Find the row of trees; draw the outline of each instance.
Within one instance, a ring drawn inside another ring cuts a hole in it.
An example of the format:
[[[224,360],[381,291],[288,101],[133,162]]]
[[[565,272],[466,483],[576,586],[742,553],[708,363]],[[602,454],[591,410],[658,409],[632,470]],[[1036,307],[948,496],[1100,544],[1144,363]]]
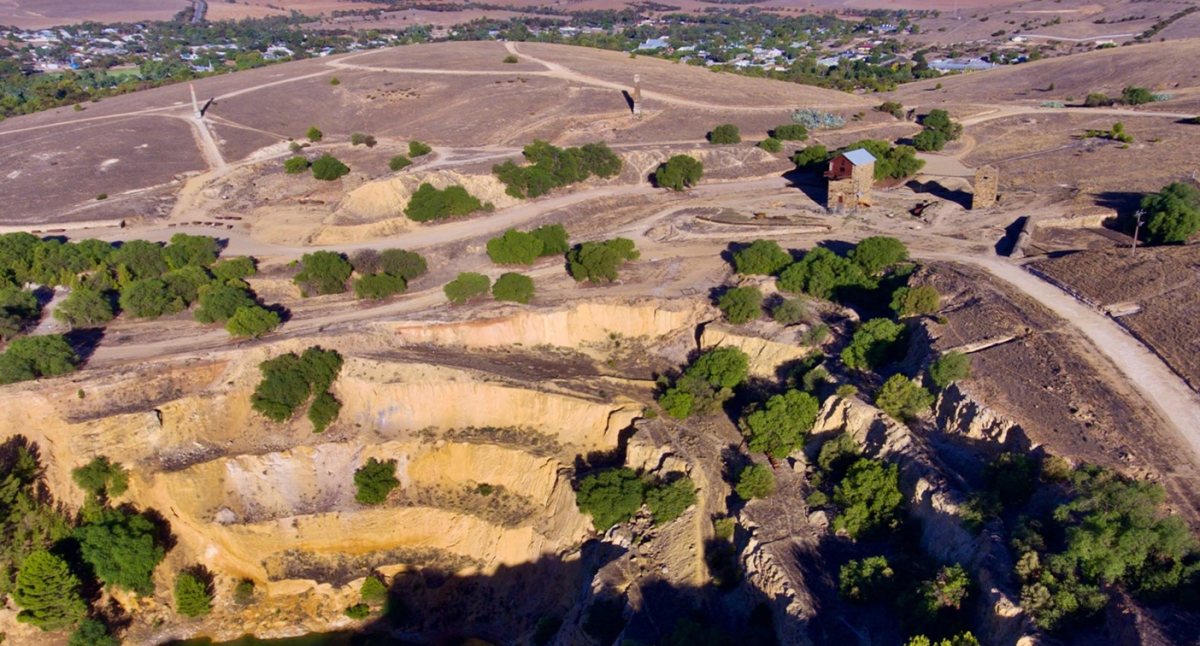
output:
[[[535,295],[535,286],[533,280],[527,276],[512,272],[501,274],[493,284],[488,276],[472,272],[464,272],[442,288],[447,298],[452,304],[463,304],[487,294],[490,290],[495,300],[528,304]]]
[[[307,349],[301,354],[287,353],[261,363],[259,367],[263,376],[250,399],[252,408],[274,422],[285,422],[293,418],[297,410],[309,403],[307,415],[316,433],[323,432],[337,418],[342,405],[329,390],[336,380],[343,365],[343,359],[338,352],[314,346]]]
[[[493,166],[493,172],[506,186],[506,193],[515,198],[534,198],[545,194],[556,188],[582,182],[594,175],[601,178],[617,177],[622,168],[622,160],[603,142],[586,144],[581,147],[560,148],[541,140],[537,140],[525,147],[523,152],[527,165],[519,166],[511,160]]]
[[[576,495],[577,505],[580,511],[591,516],[594,528],[599,532],[604,532],[616,525],[631,519],[643,506],[647,506],[656,525],[662,525],[679,517],[685,510],[696,502],[696,487],[690,479],[680,474],[670,474],[666,480],[643,476],[628,468],[615,468],[602,471],[588,476],[581,481]]]

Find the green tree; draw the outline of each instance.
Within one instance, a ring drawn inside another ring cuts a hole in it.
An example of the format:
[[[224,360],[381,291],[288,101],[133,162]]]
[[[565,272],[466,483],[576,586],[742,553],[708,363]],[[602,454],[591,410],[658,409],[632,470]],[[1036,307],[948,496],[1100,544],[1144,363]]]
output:
[[[943,142],[955,140],[961,135],[963,128],[961,124],[953,121],[947,111],[943,109],[934,109],[920,119],[920,123],[926,131],[932,131],[937,133],[942,138]]]
[[[484,208],[478,199],[472,196],[462,186],[450,186],[440,191],[428,183],[422,183],[411,197],[405,209],[405,215],[416,222],[425,222],[446,218],[466,215],[474,211]]]
[[[922,599],[924,610],[930,615],[934,615],[943,610],[957,610],[961,608],[969,593],[971,584],[969,576],[962,566],[955,564],[941,567],[933,578],[921,583],[918,593]]]
[[[787,124],[778,126],[772,130],[771,135],[775,138],[780,140],[795,141],[802,141],[808,139],[808,129],[802,124]]]
[[[229,285],[219,283],[211,285],[200,291],[199,298],[199,308],[195,310],[194,316],[197,321],[203,323],[225,323],[241,309],[250,308],[257,305],[254,299],[246,290]]]
[[[894,290],[890,308],[901,318],[934,314],[940,308],[940,294],[932,285],[921,285],[916,287],[901,287]]]
[[[167,262],[170,269],[179,270],[188,267],[206,268],[212,265],[216,260],[220,250],[220,246],[216,239],[208,236],[199,236],[177,233],[172,236],[168,245],[162,251],[164,258]]]
[[[753,286],[730,288],[721,295],[718,301],[718,307],[725,315],[732,324],[741,324],[760,318],[762,313],[762,295],[759,289]]]
[[[140,514],[114,509],[102,509],[96,519],[76,529],[73,536],[79,541],[82,558],[91,565],[97,577],[108,586],[120,587],[146,596],[153,591],[152,575],[155,568],[164,556],[164,549],[156,543],[157,530],[153,523]]]
[[[414,140],[409,142],[408,149],[409,157],[414,158],[423,156],[432,152],[432,148],[426,144],[419,141]]]
[[[170,293],[176,297],[186,305],[190,305],[198,300],[200,290],[213,281],[205,269],[194,266],[187,266],[180,269],[171,271],[164,275],[162,279]]]
[[[1155,98],[1154,94],[1149,90],[1145,88],[1134,86],[1127,86],[1122,91],[1121,102],[1130,105],[1139,105],[1154,102]]]
[[[567,253],[570,249],[569,236],[563,224],[547,224],[532,230],[530,234],[542,242],[541,257],[561,255]]]
[[[737,495],[744,500],[767,498],[775,492],[775,479],[772,471],[767,465],[753,464],[742,469],[739,474],[737,483],[734,488]]]
[[[70,294],[54,311],[54,318],[74,328],[93,327],[110,322],[114,317],[113,307],[109,298],[103,294],[94,290],[82,287],[72,290]]]
[[[833,480],[840,480],[851,465],[858,461],[861,450],[854,438],[848,433],[842,432],[822,445],[818,455],[817,464],[823,477]]]
[[[473,298],[487,294],[491,286],[491,281],[486,275],[470,272],[465,272],[460,274],[454,280],[444,286],[443,291],[450,302],[457,304],[465,303]]]
[[[663,525],[679,517],[687,508],[696,503],[696,487],[690,478],[682,477],[669,483],[665,483],[646,491],[645,500],[656,525]]]
[[[294,156],[284,161],[284,169],[287,174],[298,174],[302,173],[308,169],[310,165],[308,159],[302,156]]]
[[[407,285],[403,278],[383,273],[363,275],[354,281],[353,288],[356,298],[382,299],[392,295],[406,291]]]
[[[899,374],[892,376],[884,383],[876,397],[875,402],[877,406],[899,421],[908,421],[916,418],[923,413],[928,412],[934,403],[935,398],[931,393],[903,375]]]
[[[130,240],[122,244],[117,250],[113,252],[110,259],[113,265],[124,269],[130,280],[134,280],[157,277],[166,272],[169,268],[164,255],[164,249],[160,245],[141,240]]]
[[[252,305],[238,308],[228,320],[225,327],[232,336],[241,337],[257,338],[279,327],[282,322],[281,317],[275,312],[258,305]]]
[[[577,492],[577,505],[581,512],[591,515],[594,528],[599,532],[604,532],[616,525],[632,518],[642,505],[645,492],[645,484],[635,472],[626,468],[617,468],[590,475],[583,479]]]
[[[310,126],[307,131],[306,136],[309,140],[313,142],[317,142],[321,141],[323,137],[323,133],[315,126]]]
[[[698,160],[687,155],[675,155],[659,166],[655,174],[655,182],[657,186],[679,191],[695,186],[703,176],[703,164]]]
[[[1111,105],[1114,103],[1113,99],[1102,93],[1089,93],[1086,97],[1084,103],[1084,107],[1106,107]]]
[[[617,238],[601,242],[585,242],[571,249],[567,254],[568,270],[577,282],[589,281],[593,283],[610,282],[616,280],[620,267],[627,261],[638,260],[640,254],[631,240],[624,238]]]
[[[1163,188],[1160,192],[1147,195],[1141,200],[1141,208],[1145,211],[1146,235],[1150,241],[1157,244],[1183,243],[1200,228],[1200,190],[1182,182],[1173,182]]]
[[[208,590],[208,586],[194,575],[188,572],[181,572],[176,578],[174,593],[177,613],[187,617],[194,618],[211,613],[212,596]]]
[[[323,392],[314,399],[307,414],[314,427],[314,433],[323,433],[332,422],[336,420],[340,412],[342,405],[330,392]]]
[[[504,265],[509,264],[532,265],[542,255],[543,243],[541,239],[529,233],[520,232],[515,229],[509,228],[502,236],[490,239],[487,244],[487,253],[493,263]]]
[[[398,277],[409,283],[427,273],[427,264],[425,258],[417,253],[397,248],[385,250],[379,254],[379,270],[386,274]]]
[[[812,145],[805,148],[793,155],[791,159],[797,166],[800,170],[811,170],[821,166],[828,162],[831,156],[827,149],[824,145]]]
[[[377,575],[369,575],[364,581],[360,589],[360,596],[364,602],[371,603],[382,603],[386,598],[388,593],[387,588],[383,581]]]
[[[106,626],[98,620],[88,618],[82,620],[78,627],[68,639],[67,646],[120,646],[118,639],[110,634]]]
[[[763,150],[769,153],[778,153],[782,151],[782,144],[777,138],[769,137],[759,142],[758,147]]]
[[[345,292],[345,284],[353,272],[353,268],[345,257],[339,253],[327,251],[317,251],[310,254],[304,254],[301,259],[301,271],[294,277],[293,282],[301,287],[302,293],[306,295],[311,292],[319,295],[338,294]]]
[[[844,599],[859,603],[869,603],[886,598],[893,591],[895,584],[895,573],[884,556],[874,556],[850,561],[842,566],[839,573],[838,590],[840,596]]]
[[[937,360],[932,363],[929,370],[930,379],[937,389],[941,390],[946,388],[951,383],[971,377],[971,364],[969,356],[959,352],[950,352],[940,356]]]
[[[807,320],[808,316],[808,308],[802,299],[797,298],[781,300],[771,312],[772,319],[777,323],[784,326],[791,326]]]
[[[251,397],[251,407],[273,421],[282,422],[289,420],[314,392],[319,393],[328,390],[339,374],[343,363],[341,355],[331,350],[327,351],[315,346],[309,348],[301,355],[287,353],[261,363],[259,367],[263,377]]]
[[[841,359],[846,366],[860,370],[870,370],[887,364],[897,359],[903,350],[904,328],[901,324],[882,318],[876,318],[865,322],[854,334],[850,343],[841,353]]]
[[[167,283],[158,278],[148,278],[132,282],[122,290],[119,299],[121,309],[133,317],[142,318],[156,319],[164,315],[174,314],[186,309],[186,304],[183,299],[169,289]]]
[[[79,595],[79,580],[72,574],[68,565],[64,560],[46,551],[37,551],[27,557],[17,576],[13,600],[21,610],[17,616],[19,622],[32,624],[46,631],[58,630],[72,626],[81,620],[87,613],[87,605]]]
[[[859,265],[866,274],[872,276],[878,275],[885,270],[907,260],[909,256],[907,249],[904,244],[895,238],[884,236],[873,236],[862,239],[849,254],[849,259]]]
[[[212,266],[211,270],[214,277],[221,283],[228,283],[232,281],[241,281],[257,274],[257,267],[254,258],[247,256],[237,256],[239,257],[224,258]]]
[[[701,354],[674,384],[659,396],[659,403],[667,413],[679,419],[684,419],[694,414],[709,414],[732,396],[732,389],[744,382],[748,369],[748,356],[736,347],[718,347]]]
[[[734,266],[738,273],[749,275],[776,275],[793,262],[792,256],[780,247],[778,243],[773,240],[759,239],[747,246],[733,253]]]
[[[314,178],[324,181],[331,181],[336,180],[350,172],[350,168],[335,157],[327,153],[312,162],[311,167]]]
[[[943,639],[936,642],[923,635],[918,635],[911,638],[904,646],[980,646],[979,642],[971,632],[964,632],[947,639]]]
[[[0,385],[35,379],[48,376],[56,376],[73,372],[79,360],[75,352],[62,335],[42,335],[11,340],[5,352],[0,355]]]
[[[779,275],[777,283],[780,290],[795,293],[805,293],[817,298],[831,299],[842,289],[853,287],[868,287],[874,285],[858,264],[839,256],[825,247],[817,247],[807,252],[801,260],[786,267]]]
[[[399,171],[413,164],[412,160],[405,156],[401,155],[397,155],[392,157],[389,161],[389,169],[394,172]]]
[[[734,124],[723,124],[716,127],[709,133],[708,138],[711,144],[720,145],[736,144],[741,142],[740,133],[738,127]]]
[[[71,471],[72,478],[78,487],[97,497],[119,497],[127,490],[128,482],[128,471],[118,464],[110,461],[106,456],[98,456],[85,466],[77,468]]]
[[[500,275],[495,282],[492,288],[493,297],[498,301],[506,301],[526,304],[534,297],[535,289],[533,280],[527,276],[511,272]]]
[[[365,619],[370,616],[370,607],[364,603],[360,603],[347,607],[343,613],[349,618],[355,620]]]
[[[904,500],[903,494],[899,490],[897,465],[864,458],[851,465],[842,481],[834,489],[834,502],[842,509],[834,519],[833,526],[835,530],[844,530],[854,540],[885,528],[893,528],[897,525]]]
[[[355,498],[359,503],[367,505],[377,505],[386,501],[388,494],[400,484],[395,475],[396,464],[394,460],[384,462],[371,457],[364,466],[356,471],[354,475],[354,482],[357,490]]]
[[[778,460],[784,458],[804,443],[806,434],[814,424],[820,404],[818,400],[808,393],[793,389],[769,398],[763,407],[752,410],[743,418],[740,425],[752,451],[763,452]]]

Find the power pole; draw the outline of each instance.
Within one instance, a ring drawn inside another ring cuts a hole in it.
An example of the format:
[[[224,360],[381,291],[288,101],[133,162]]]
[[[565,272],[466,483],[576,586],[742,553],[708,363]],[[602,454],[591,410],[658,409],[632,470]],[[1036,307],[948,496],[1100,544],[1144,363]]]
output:
[[[1135,254],[1137,245],[1140,226],[1144,223],[1143,218],[1145,211],[1140,208],[1135,214],[1135,229],[1131,249],[1131,255]]]

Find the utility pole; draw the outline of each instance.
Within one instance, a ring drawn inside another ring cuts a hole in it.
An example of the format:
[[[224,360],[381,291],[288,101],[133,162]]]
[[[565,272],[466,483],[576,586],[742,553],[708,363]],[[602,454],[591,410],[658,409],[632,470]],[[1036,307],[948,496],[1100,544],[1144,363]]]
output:
[[[1143,218],[1145,211],[1140,208],[1135,214],[1135,229],[1131,249],[1131,255],[1136,254],[1136,249],[1140,227],[1144,223]]]

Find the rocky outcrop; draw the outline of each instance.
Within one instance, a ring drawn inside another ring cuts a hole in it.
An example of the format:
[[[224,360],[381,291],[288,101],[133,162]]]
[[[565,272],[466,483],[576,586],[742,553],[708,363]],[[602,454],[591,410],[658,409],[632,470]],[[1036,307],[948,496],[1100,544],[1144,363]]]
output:
[[[706,323],[702,328],[699,341],[700,349],[707,350],[716,347],[737,347],[749,356],[749,375],[757,377],[771,379],[779,377],[779,371],[804,359],[814,348],[800,343],[795,332],[786,329],[771,331],[763,330],[761,335],[749,334],[745,333],[757,329],[748,327],[744,330],[717,323]],[[762,327],[775,325],[763,323]]]
[[[958,383],[954,383],[941,392],[935,406],[937,428],[951,439],[970,442],[973,446],[990,455],[1006,451],[1025,452],[1032,448],[1031,443],[1021,427],[1011,420],[1001,416],[969,396]]]

